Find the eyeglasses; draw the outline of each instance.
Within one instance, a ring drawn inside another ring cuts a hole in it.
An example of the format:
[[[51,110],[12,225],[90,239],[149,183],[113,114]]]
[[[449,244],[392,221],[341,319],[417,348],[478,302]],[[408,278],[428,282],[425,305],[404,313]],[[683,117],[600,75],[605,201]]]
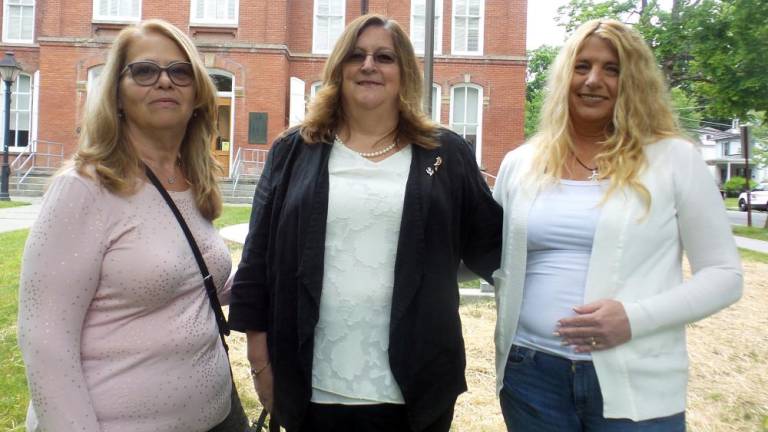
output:
[[[139,61],[126,65],[121,74],[129,71],[134,82],[141,86],[150,86],[155,85],[158,81],[162,72],[165,71],[172,83],[178,86],[190,86],[194,80],[194,72],[191,63],[181,61],[172,63],[165,67],[163,67],[153,62],[147,61]]]
[[[378,51],[371,53],[359,49],[355,49],[346,57],[345,62],[352,64],[363,64],[366,60],[368,56],[372,56],[374,63],[380,65],[387,65],[397,63],[397,57],[394,52],[387,50]]]

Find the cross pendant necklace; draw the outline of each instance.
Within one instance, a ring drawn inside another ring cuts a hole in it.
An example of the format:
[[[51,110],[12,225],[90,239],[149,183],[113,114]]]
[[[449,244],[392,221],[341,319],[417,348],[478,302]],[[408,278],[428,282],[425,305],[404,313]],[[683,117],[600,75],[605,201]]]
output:
[[[575,153],[572,153],[572,154],[579,165],[583,167],[585,169],[589,171],[591,171],[591,175],[587,178],[587,180],[594,181],[598,181],[599,179],[599,174],[597,166],[593,167],[589,167],[581,161]]]

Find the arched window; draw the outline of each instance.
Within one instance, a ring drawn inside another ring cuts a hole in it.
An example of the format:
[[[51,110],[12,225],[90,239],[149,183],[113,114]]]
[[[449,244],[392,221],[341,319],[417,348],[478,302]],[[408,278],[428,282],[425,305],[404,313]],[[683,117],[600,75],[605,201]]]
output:
[[[209,70],[209,75],[217,89],[219,93],[223,92],[227,93],[232,92],[233,84],[233,79],[232,75],[226,72],[219,71],[213,70]]]
[[[450,128],[464,137],[472,146],[475,152],[478,163],[480,165],[481,157],[482,105],[482,87],[472,84],[467,83],[454,86],[451,90]]]

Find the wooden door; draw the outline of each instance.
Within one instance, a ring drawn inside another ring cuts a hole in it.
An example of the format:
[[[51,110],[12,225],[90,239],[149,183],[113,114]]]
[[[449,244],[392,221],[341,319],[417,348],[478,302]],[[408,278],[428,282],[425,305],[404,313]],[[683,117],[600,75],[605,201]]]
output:
[[[212,151],[215,158],[221,165],[225,176],[229,176],[230,153],[231,145],[231,99],[228,97],[217,97],[217,123],[218,137],[212,143]]]

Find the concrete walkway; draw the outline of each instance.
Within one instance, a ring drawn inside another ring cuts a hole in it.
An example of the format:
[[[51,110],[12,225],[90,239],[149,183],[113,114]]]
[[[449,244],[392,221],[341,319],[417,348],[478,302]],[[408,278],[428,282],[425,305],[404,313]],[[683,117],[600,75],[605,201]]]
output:
[[[26,201],[32,204],[26,206],[6,208],[0,209],[0,233],[22,229],[30,228],[37,217],[41,207],[41,198],[27,199],[12,197],[12,201]]]

